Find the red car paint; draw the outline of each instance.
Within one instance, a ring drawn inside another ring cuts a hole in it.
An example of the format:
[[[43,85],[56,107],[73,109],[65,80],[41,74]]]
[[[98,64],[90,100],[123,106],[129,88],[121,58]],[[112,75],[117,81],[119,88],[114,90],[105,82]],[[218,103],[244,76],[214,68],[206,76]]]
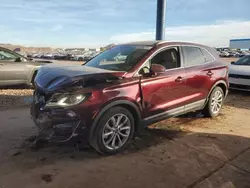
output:
[[[140,126],[148,125],[153,122],[169,117],[185,113],[199,108],[196,103],[202,107],[202,102],[205,103],[214,86],[220,85],[227,95],[228,85],[228,69],[226,64],[222,62],[217,54],[209,47],[197,44],[176,42],[157,42],[155,41],[150,43],[152,48],[133,68],[126,72],[114,71],[105,71],[97,74],[94,72],[88,73],[88,79],[99,79],[98,76],[104,75],[119,78],[108,81],[98,81],[94,84],[78,89],[71,89],[73,93],[90,94],[89,98],[80,104],[72,107],[56,108],[42,108],[38,105],[39,109],[35,110],[37,108],[35,104],[32,104],[31,113],[36,123],[43,126],[49,122],[54,125],[62,122],[77,121],[81,121],[81,125],[67,135],[70,139],[74,133],[74,135],[85,133],[87,137],[91,137],[98,121],[101,116],[106,110],[118,105],[125,107],[133,114],[138,130]],[[180,59],[183,67],[167,70],[164,72],[160,72],[155,75],[139,75],[138,72],[147,60],[151,56],[161,49],[173,46],[179,47],[180,50],[184,46],[193,46],[203,48],[210,52],[215,59],[211,62],[195,66],[186,66],[185,56],[181,53]],[[44,77],[41,70],[35,80],[36,88],[36,92],[49,97],[54,93],[66,90],[74,85],[76,79],[66,78],[54,87],[47,87],[50,81],[44,83],[48,77]],[[72,118],[66,114],[70,111],[76,112],[77,116]],[[147,45],[143,43],[132,43],[134,44]],[[52,76],[58,74],[54,70]],[[77,75],[77,79],[81,78],[81,75]],[[87,78],[83,74],[82,79]]]

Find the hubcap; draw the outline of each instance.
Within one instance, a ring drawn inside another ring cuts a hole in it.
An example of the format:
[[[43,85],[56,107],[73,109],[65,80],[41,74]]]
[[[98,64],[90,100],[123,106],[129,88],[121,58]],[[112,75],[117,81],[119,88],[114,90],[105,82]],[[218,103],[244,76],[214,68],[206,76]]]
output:
[[[223,95],[221,91],[216,91],[212,97],[211,105],[211,109],[212,113],[217,114],[220,110],[222,106],[223,99]]]
[[[102,134],[102,140],[106,148],[110,149],[111,150],[119,149],[121,147],[125,144],[129,137],[131,129],[131,124],[129,118],[124,114],[117,114],[113,116],[106,122]]]

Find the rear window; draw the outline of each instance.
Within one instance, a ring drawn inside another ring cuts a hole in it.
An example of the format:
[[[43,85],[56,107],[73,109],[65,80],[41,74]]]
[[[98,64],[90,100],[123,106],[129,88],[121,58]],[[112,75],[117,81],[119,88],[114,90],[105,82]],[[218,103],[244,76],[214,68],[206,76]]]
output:
[[[186,66],[194,66],[203,64],[207,61],[206,60],[200,48],[199,47],[185,46],[183,48],[184,55],[186,59]]]
[[[208,62],[215,60],[214,59],[212,55],[206,50],[201,48],[201,50],[205,58],[205,61]]]

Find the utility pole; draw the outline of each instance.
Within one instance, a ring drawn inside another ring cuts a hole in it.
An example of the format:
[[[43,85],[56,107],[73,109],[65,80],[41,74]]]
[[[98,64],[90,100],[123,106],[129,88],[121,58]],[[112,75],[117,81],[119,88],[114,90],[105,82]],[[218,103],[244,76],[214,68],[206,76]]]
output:
[[[157,0],[157,10],[156,27],[156,40],[164,40],[165,38],[165,30],[166,8],[166,0]]]

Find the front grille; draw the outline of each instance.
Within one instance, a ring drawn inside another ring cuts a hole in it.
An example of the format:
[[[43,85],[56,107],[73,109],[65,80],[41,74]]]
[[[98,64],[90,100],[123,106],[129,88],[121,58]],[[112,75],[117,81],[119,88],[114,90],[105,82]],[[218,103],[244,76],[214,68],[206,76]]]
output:
[[[230,84],[231,89],[232,88],[239,89],[250,90],[250,86],[244,85],[234,84]]]
[[[229,77],[234,78],[248,79],[250,79],[250,75],[243,75],[233,74],[229,74]]]

